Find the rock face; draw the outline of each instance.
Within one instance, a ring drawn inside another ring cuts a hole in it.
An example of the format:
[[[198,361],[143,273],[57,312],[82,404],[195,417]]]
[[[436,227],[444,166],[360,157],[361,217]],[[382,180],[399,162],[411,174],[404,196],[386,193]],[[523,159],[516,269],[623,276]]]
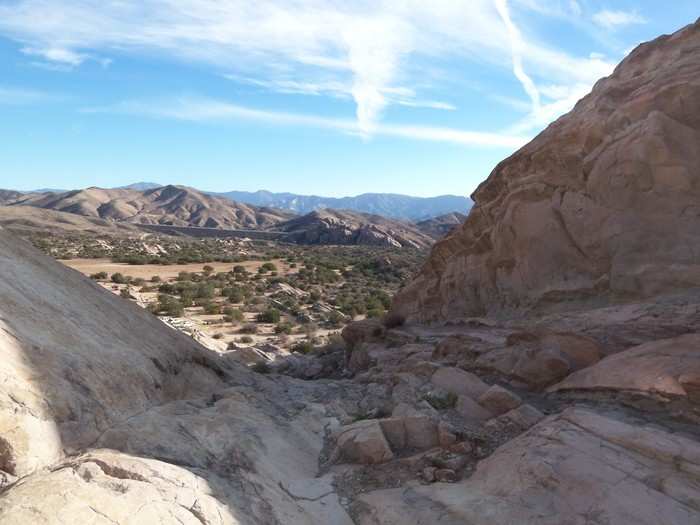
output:
[[[475,205],[464,224],[435,246],[419,277],[397,296],[393,310],[410,320],[433,321],[545,307],[553,303],[559,308],[565,305],[602,304],[647,297],[700,285],[700,259],[691,247],[700,243],[700,149],[700,22],[638,47],[566,115],[557,120],[529,144],[499,164],[472,196]]]

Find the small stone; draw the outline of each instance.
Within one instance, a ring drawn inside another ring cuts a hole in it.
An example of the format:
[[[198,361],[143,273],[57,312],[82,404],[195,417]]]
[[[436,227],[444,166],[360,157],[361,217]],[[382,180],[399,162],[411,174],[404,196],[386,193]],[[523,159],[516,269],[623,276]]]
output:
[[[436,467],[425,467],[422,471],[422,476],[423,480],[429,483],[431,483],[435,481],[435,476],[437,469]]]
[[[448,447],[452,445],[457,442],[457,437],[452,428],[447,424],[441,421],[438,426],[438,438],[440,446],[444,447]]]
[[[459,454],[470,454],[473,450],[472,444],[468,441],[464,441],[462,442],[453,444],[449,449],[452,452]]]
[[[454,483],[457,481],[457,476],[454,470],[448,469],[439,469],[435,471],[435,480],[439,482]]]

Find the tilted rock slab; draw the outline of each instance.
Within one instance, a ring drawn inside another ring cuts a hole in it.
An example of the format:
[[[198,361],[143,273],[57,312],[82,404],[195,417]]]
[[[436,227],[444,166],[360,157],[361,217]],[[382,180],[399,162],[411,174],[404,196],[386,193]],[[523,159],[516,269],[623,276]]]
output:
[[[559,415],[547,418],[526,433],[502,446],[490,457],[480,463],[471,478],[458,484],[420,485],[372,492],[360,497],[363,508],[359,523],[363,525],[406,525],[430,523],[440,525],[585,525],[594,523],[612,525],[684,525],[700,522],[700,443],[653,427],[644,427],[605,417],[583,409],[570,409]]]

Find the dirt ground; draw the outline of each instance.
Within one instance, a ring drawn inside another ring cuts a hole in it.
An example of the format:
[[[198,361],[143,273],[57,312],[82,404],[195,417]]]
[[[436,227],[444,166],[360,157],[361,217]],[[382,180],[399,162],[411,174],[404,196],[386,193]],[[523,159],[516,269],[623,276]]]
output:
[[[236,265],[242,265],[250,272],[254,272],[267,261],[248,261],[240,263],[222,263],[218,262],[171,265],[131,265],[123,263],[115,263],[108,259],[70,259],[59,261],[69,267],[75,269],[88,276],[100,272],[107,272],[108,274],[119,273],[137,278],[142,278],[147,280],[156,275],[160,276],[163,281],[174,279],[181,272],[202,272],[203,266],[207,265],[213,267],[215,272],[228,272]],[[276,259],[272,261],[277,267],[281,275],[295,272],[295,269],[290,269],[287,262]]]

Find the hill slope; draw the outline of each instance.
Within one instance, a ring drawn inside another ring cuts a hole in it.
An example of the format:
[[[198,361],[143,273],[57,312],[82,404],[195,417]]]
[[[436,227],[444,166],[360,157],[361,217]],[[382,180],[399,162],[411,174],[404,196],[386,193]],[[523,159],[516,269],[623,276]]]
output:
[[[224,198],[207,195],[190,188],[177,186],[165,186],[147,190],[90,188],[55,194],[51,193],[28,196],[14,204],[72,213],[89,217],[140,224],[163,224],[179,226],[190,226],[233,229],[246,229],[265,228],[291,217],[290,213],[231,202]]]
[[[449,233],[455,228],[463,223],[466,219],[467,215],[455,212],[417,222],[415,225],[417,229],[437,240],[443,237]]]

